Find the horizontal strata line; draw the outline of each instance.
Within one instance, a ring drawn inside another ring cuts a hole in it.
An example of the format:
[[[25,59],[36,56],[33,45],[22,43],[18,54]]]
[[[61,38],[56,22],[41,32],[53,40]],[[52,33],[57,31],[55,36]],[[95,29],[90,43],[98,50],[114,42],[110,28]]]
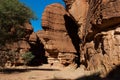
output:
[[[54,8],[52,7],[56,8],[63,9],[65,8],[61,5],[60,6],[56,5],[52,4],[54,5],[50,5],[46,8],[52,8],[50,7]]]
[[[45,13],[58,15],[63,15],[65,14],[61,14],[49,11],[44,11],[43,14]],[[63,12],[62,11],[62,13],[63,13]],[[64,13],[65,13],[65,12],[64,11]]]
[[[57,24],[65,25],[65,23],[53,22],[49,20],[44,19],[46,20],[42,19],[42,23],[45,23],[43,22],[50,24],[48,23],[52,24],[50,23]]]
[[[55,19],[60,20],[64,20],[64,18],[63,17],[59,18],[57,18],[53,16],[44,16],[41,18],[50,19]]]
[[[66,30],[57,30],[53,28],[49,28],[49,29],[45,31],[49,31],[48,30],[52,33],[50,34],[54,34],[56,32],[66,32]],[[51,35],[49,34],[51,33],[47,34],[47,35]]]

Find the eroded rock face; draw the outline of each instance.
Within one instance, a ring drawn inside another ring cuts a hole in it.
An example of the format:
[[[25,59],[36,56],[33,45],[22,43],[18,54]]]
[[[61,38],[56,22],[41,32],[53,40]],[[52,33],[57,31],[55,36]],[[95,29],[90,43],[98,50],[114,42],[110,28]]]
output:
[[[120,33],[119,35],[120,29],[120,10],[119,6],[120,0],[76,0],[71,4],[69,5],[72,7],[68,8],[67,8],[69,13],[71,14],[71,17],[73,17],[78,25],[79,28],[78,31],[79,36],[82,41],[80,44],[80,60],[81,64],[85,65],[88,70],[92,70],[99,71],[104,75],[110,71],[114,67],[120,64],[120,45],[119,47],[120,41]],[[68,2],[65,0],[67,6]]]
[[[36,57],[29,63],[32,65],[38,65],[42,63],[47,62],[45,59],[45,58],[44,54],[45,56],[44,46],[41,42],[36,34],[36,33],[33,32],[33,29],[30,23],[28,22],[26,22],[22,25],[19,26],[22,28],[24,28],[25,32],[25,36],[23,38],[19,39],[15,40],[17,41],[11,42],[7,42],[3,48],[0,48],[0,50],[1,54],[5,52],[7,53],[5,54],[9,54],[10,52],[10,55],[15,56],[17,60],[13,62],[9,61],[10,60],[6,58],[6,61],[7,59],[9,63],[12,63],[16,65],[23,64],[24,62],[23,58],[22,60],[22,55],[26,53],[27,52],[32,52],[32,54]],[[15,31],[13,27],[11,30],[11,33],[15,33],[13,32]],[[9,55],[8,58],[10,57]]]
[[[64,0],[64,3],[65,1],[67,8],[66,6],[67,10],[70,9],[72,4],[75,0]]]
[[[74,0],[72,4],[69,5],[71,6],[68,10],[68,11],[71,15],[71,17],[73,17],[78,25],[79,25],[79,32],[78,33],[80,38],[83,38],[85,33],[85,29],[84,28],[86,24],[86,22],[88,11],[89,6],[87,1],[85,0]],[[67,5],[69,1],[67,3],[66,0],[64,0],[66,4]],[[71,1],[72,1],[73,0],[71,0]]]
[[[43,38],[41,40],[43,43],[45,47],[45,49],[47,52],[48,57],[50,57],[58,59],[58,55],[61,53],[65,53],[63,54],[69,53],[71,55],[75,55],[77,52],[73,44],[73,42],[69,35],[68,31],[67,27],[68,29],[68,23],[67,25],[66,20],[69,20],[69,16],[67,12],[66,11],[63,6],[57,3],[56,4],[52,4],[47,6],[44,11],[42,17],[42,26],[44,30],[42,31],[37,32],[37,36],[38,34],[39,38]],[[65,64],[67,62],[66,60]],[[66,56],[65,54],[64,56]]]

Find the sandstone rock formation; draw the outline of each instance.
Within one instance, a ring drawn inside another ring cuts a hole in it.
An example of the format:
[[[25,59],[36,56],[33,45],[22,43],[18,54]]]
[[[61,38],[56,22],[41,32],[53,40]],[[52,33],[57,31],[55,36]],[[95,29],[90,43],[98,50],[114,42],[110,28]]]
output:
[[[72,0],[63,0],[67,3],[65,4],[71,6],[68,8],[67,9],[72,18],[76,21],[77,24],[79,29],[78,30],[79,38],[82,40],[80,44],[80,60],[81,64],[85,65],[88,70],[100,71],[102,74],[103,76],[116,66],[120,64],[120,43],[120,10],[119,6],[120,0],[73,0],[75,1],[70,4],[69,3],[69,1],[74,1]]]
[[[45,47],[46,52],[49,58],[54,58],[58,59],[58,57],[61,59],[63,59],[59,61],[63,64],[70,64],[74,62],[75,61],[70,61],[75,59],[75,55],[77,55],[77,52],[74,46],[73,41],[70,37],[72,36],[69,36],[68,25],[68,23],[66,23],[66,20],[69,20],[69,16],[67,12],[66,11],[63,6],[57,3],[56,4],[52,4],[47,6],[44,11],[42,17],[42,23],[43,31],[41,31],[37,32],[37,34],[43,43]],[[71,55],[72,58],[66,58],[69,57],[65,54],[67,54]]]
[[[8,54],[10,53],[11,56],[16,57],[16,59],[13,64],[19,65],[17,64],[23,64],[24,62],[23,58],[22,60],[22,55],[27,52],[32,52],[32,54],[36,57],[29,63],[32,65],[36,65],[40,64],[44,62],[46,62],[48,61],[45,61],[45,57],[44,55],[45,53],[43,44],[41,42],[36,34],[36,33],[33,32],[33,29],[30,23],[29,22],[25,22],[22,26],[21,24],[20,27],[25,29],[25,36],[22,38],[15,40],[17,41],[11,42],[7,42],[3,48],[0,48],[1,56],[3,51],[3,54],[5,51],[7,55]],[[14,29],[10,30],[13,31],[12,34],[14,31]],[[10,64],[9,58],[8,61]],[[10,57],[9,55],[8,58]]]
[[[52,64],[56,62],[59,62],[64,65],[68,65],[77,63],[77,64],[81,66],[86,70],[90,72],[100,72],[102,77],[103,76],[104,76],[112,70],[118,65],[120,65],[120,5],[119,7],[120,0],[63,0],[66,4],[66,11],[63,6],[57,3],[55,4],[48,5],[45,9],[42,16],[42,24],[43,30],[36,33],[34,33],[32,28],[29,22],[24,23],[26,24],[20,25],[25,27],[26,35],[25,37],[11,44],[6,44],[6,48],[2,51],[9,50],[16,51],[22,54],[28,51],[29,51],[33,52],[36,57],[32,60],[31,64],[37,65],[39,63],[47,62],[45,55],[48,57],[48,62]],[[14,29],[11,29],[12,32],[14,32]],[[74,66],[76,65],[71,65]]]

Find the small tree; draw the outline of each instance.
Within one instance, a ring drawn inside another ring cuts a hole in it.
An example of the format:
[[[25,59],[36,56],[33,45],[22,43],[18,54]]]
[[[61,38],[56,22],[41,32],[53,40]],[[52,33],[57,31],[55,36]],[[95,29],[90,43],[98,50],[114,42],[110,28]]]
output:
[[[20,0],[0,0],[0,46],[4,43],[11,41],[13,41],[13,40],[24,36],[25,30],[22,28],[20,26],[27,21],[30,21],[30,19],[36,19],[36,17],[33,12],[32,12],[30,8],[27,7],[23,4],[18,1]],[[13,29],[15,30],[13,34],[9,33],[11,32],[11,28],[15,28]]]
[[[27,65],[35,56],[31,53],[33,52],[27,52],[22,55],[22,59],[24,60],[24,65]]]
[[[35,19],[35,15],[33,13],[30,8],[26,7],[25,5],[21,3],[17,0],[0,0],[0,24],[1,26],[0,27],[3,27],[7,29],[5,30],[9,30],[9,26],[10,27],[17,24],[21,24],[25,22],[27,19],[29,21],[31,19]]]

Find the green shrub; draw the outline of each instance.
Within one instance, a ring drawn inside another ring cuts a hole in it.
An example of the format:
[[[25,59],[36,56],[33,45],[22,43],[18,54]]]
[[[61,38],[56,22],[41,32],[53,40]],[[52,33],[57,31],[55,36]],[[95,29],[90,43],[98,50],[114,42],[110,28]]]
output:
[[[31,53],[33,52],[27,52],[22,55],[22,58],[24,61],[25,66],[28,62],[29,63],[35,56]]]
[[[1,13],[0,18],[0,23],[1,27],[3,27],[7,29],[9,29],[8,26],[10,27],[11,26],[18,24],[23,23],[27,20],[34,19],[35,17],[35,16],[31,10],[29,10],[31,9],[27,7],[21,3],[17,0],[0,0],[0,15]]]
[[[1,44],[7,42],[12,41],[16,38],[18,38],[23,37],[25,32],[24,33],[24,29],[20,29],[22,28],[19,26],[23,25],[24,22],[29,21],[32,19],[36,19],[36,17],[33,12],[32,12],[30,8],[27,7],[23,4],[18,1],[20,0],[0,0],[0,47],[1,45]],[[15,29],[15,33],[11,34],[11,32],[10,34],[11,28],[14,28]]]

